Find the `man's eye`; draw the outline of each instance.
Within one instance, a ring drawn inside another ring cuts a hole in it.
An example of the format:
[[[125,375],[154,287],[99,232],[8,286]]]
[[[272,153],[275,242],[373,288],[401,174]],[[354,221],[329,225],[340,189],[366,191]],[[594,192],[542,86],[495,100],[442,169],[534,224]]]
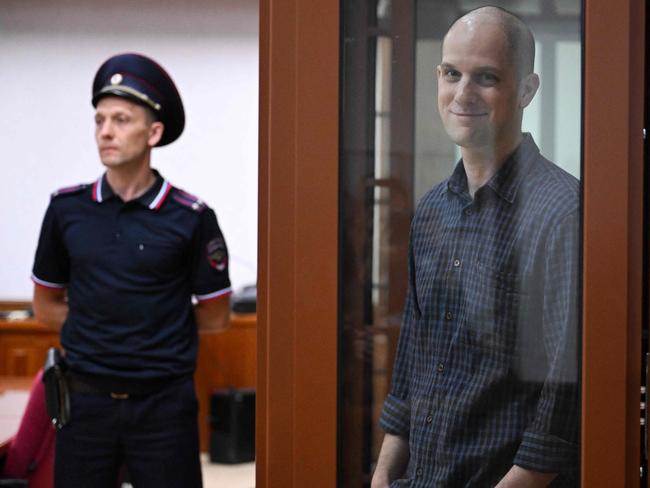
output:
[[[456,79],[460,78],[460,73],[456,70],[450,69],[446,69],[444,72],[444,76],[448,79]]]
[[[491,73],[482,73],[478,75],[478,82],[484,85],[490,85],[495,84],[498,80],[497,76]]]

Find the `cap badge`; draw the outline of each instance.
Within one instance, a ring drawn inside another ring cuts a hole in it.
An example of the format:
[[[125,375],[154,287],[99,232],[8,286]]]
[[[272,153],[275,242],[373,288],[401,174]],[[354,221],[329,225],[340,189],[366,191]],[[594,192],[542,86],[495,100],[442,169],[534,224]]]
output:
[[[118,73],[115,73],[110,79],[111,84],[114,85],[119,85],[123,80],[123,78],[122,74]]]

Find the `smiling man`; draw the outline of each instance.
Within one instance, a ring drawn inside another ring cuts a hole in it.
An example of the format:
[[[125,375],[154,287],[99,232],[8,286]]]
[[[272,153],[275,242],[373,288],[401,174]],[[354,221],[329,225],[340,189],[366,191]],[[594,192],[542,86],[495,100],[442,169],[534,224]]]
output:
[[[428,192],[419,203],[411,227],[408,291],[391,388],[380,419],[385,436],[372,482],[372,487],[516,487],[577,486],[579,405],[577,324],[579,313],[579,181],[543,157],[530,135],[522,133],[522,115],[539,88],[539,78],[533,71],[535,47],[532,33],[520,19],[498,7],[483,7],[467,13],[452,25],[443,41],[441,64],[437,67],[439,112],[449,138],[460,147],[462,158],[451,176]]]
[[[197,421],[197,403],[193,383],[198,341],[197,328],[219,330],[228,326],[230,286],[226,245],[213,211],[198,199],[173,186],[151,167],[151,149],[174,142],[183,131],[185,118],[181,99],[171,77],[155,61],[138,54],[121,54],[108,59],[97,71],[92,88],[96,142],[105,173],[93,183],[74,186],[54,192],[43,222],[32,277],[35,284],[33,306],[37,319],[61,331],[70,395],[70,421],[56,433],[55,483],[57,487],[115,487],[121,467],[126,466],[132,483],[138,487],[201,487]]]

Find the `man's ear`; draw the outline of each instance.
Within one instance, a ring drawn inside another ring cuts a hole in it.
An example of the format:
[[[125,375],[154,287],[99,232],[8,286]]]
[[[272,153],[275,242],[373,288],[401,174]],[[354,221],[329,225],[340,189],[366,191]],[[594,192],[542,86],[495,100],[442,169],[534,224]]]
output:
[[[535,73],[531,73],[526,76],[521,80],[520,85],[520,99],[519,104],[522,109],[527,107],[533,99],[540,85],[539,76]]]
[[[154,147],[161,140],[164,130],[164,125],[161,121],[156,121],[151,124],[149,131],[149,136],[148,143],[150,147]]]

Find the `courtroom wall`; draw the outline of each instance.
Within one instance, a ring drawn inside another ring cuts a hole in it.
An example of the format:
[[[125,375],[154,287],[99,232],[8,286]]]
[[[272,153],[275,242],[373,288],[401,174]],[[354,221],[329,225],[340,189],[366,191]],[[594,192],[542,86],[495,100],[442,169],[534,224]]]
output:
[[[144,53],[159,61],[172,75],[185,102],[187,122],[184,135],[172,145],[153,150],[153,166],[175,185],[199,196],[215,209],[228,243],[231,255],[231,278],[235,288],[255,282],[256,273],[258,68],[258,2],[250,0],[189,0],[182,2],[167,0],[113,1],[63,0],[55,2],[40,0],[4,0],[0,5],[0,166],[4,180],[0,196],[1,240],[0,300],[28,300],[33,286],[29,279],[39,228],[51,192],[60,187],[95,180],[104,171],[98,158],[93,135],[93,111],[90,101],[92,79],[97,68],[108,57],[116,52],[132,51]]]

